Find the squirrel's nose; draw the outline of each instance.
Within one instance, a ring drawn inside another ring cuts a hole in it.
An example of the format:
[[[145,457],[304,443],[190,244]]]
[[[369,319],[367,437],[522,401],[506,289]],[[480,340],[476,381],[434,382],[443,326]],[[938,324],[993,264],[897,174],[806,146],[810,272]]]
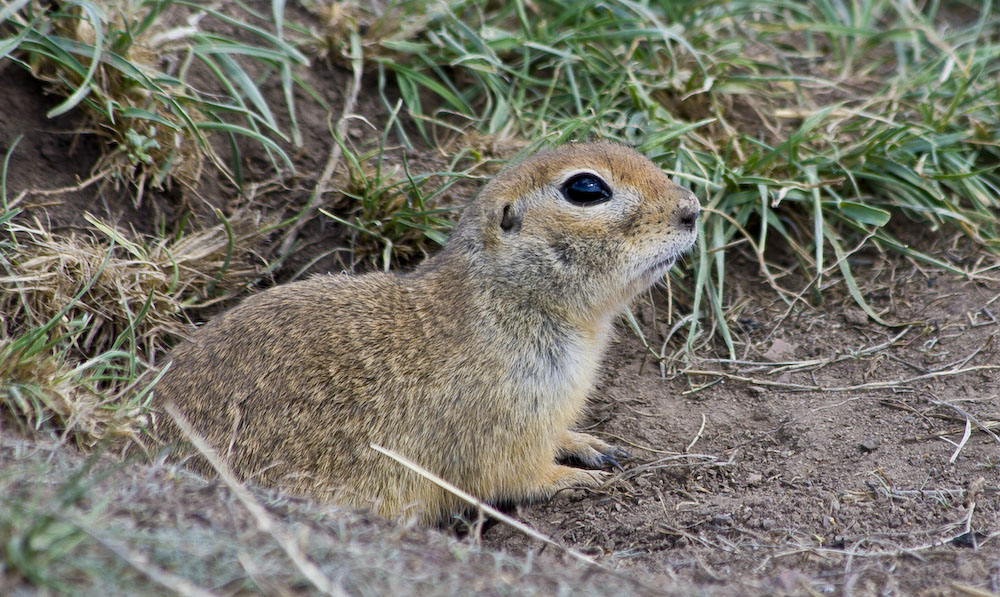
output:
[[[696,201],[693,205],[684,206],[677,211],[677,223],[684,231],[692,231],[695,227],[701,210]]]

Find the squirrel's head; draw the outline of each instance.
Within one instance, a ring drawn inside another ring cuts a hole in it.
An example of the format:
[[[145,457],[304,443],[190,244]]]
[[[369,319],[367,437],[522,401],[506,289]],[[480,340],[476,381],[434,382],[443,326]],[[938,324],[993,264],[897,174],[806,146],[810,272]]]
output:
[[[487,278],[502,281],[496,295],[519,298],[544,308],[562,310],[590,320],[610,316],[637,294],[662,278],[680,255],[690,249],[696,239],[696,225],[701,206],[693,193],[675,184],[647,158],[632,149],[610,143],[569,144],[533,156],[507,168],[485,186],[463,214],[453,236],[454,250],[475,253],[474,267],[490,269]]]

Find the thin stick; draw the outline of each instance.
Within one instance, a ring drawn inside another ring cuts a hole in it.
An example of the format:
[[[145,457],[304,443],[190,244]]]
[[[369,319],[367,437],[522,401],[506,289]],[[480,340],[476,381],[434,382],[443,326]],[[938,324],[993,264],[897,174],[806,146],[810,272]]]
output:
[[[8,204],[8,208],[12,208],[21,202],[26,196],[52,196],[82,190],[93,184],[107,177],[112,169],[106,169],[95,174],[89,178],[79,182],[75,185],[51,189],[24,189]]]
[[[932,371],[939,371],[957,367],[958,368],[964,367],[969,361],[987,347],[992,341],[995,336],[991,335],[986,340],[981,346],[964,358],[954,362],[942,366]]]
[[[706,424],[706,417],[703,412],[701,415],[701,423],[700,427],[693,440],[687,446],[684,451],[689,452],[699,440],[705,428]]]
[[[981,365],[946,371],[939,371],[913,377],[882,382],[873,382],[851,386],[829,387],[818,385],[811,385],[780,382],[736,375],[716,370],[698,370],[692,369],[684,370],[683,373],[690,375],[716,376],[732,380],[763,386],[775,387],[795,391],[838,392],[847,392],[877,389],[888,389],[932,378],[944,377],[978,371],[1000,370],[1000,365]]]
[[[911,547],[905,547],[901,546],[894,549],[863,551],[856,548],[848,549],[840,549],[808,546],[791,549],[768,556],[768,560],[803,553],[841,555],[851,558],[893,558],[903,556],[919,557],[919,552],[933,549],[945,546],[966,534],[964,530],[962,532],[951,535],[940,540]],[[981,544],[1000,536],[1000,533],[994,533],[989,535],[980,542]]]
[[[624,437],[618,435],[607,433],[601,435],[603,436],[628,445],[632,447],[656,454],[660,454],[675,455],[680,454],[676,451],[672,450],[666,450],[658,449],[636,443]]]
[[[981,422],[971,414],[950,402],[940,401],[930,398],[924,397],[925,400],[937,406],[950,408],[958,413],[967,423],[970,422],[975,425],[981,430],[999,443],[1000,443],[1000,437],[991,430],[990,426]]]
[[[972,430],[972,423],[970,419],[966,419],[963,437],[957,444],[953,444],[957,447],[949,460],[949,464],[953,464],[959,455],[971,436]],[[947,438],[941,438],[947,440]]]
[[[585,563],[613,572],[591,558],[544,535],[527,525],[503,513],[424,468],[403,456],[387,448],[371,443],[370,448],[388,457],[491,516],[533,538],[552,546]]]
[[[629,479],[634,478],[648,471],[674,467],[721,467],[733,466],[735,454],[726,461],[722,461],[717,457],[712,455],[696,454],[681,454],[665,457],[631,468],[623,474],[623,478]]]
[[[318,207],[317,199],[329,190],[330,182],[342,156],[342,149],[341,140],[345,138],[348,119],[354,111],[360,91],[363,63],[360,44],[352,44],[352,51],[357,52],[351,58],[353,76],[346,100],[339,119],[335,128],[336,137],[331,147],[330,154],[323,170],[306,205],[298,219],[288,231],[279,249],[278,255],[286,255],[294,244],[300,231],[311,217]]]
[[[996,593],[960,583],[956,582],[952,582],[950,586],[955,592],[971,597],[996,597]]]
[[[781,361],[777,362],[765,361],[757,361],[722,358],[707,358],[700,361],[707,363],[718,363],[745,367],[749,366],[758,369],[767,369],[769,373],[789,372],[816,367],[821,367],[847,360],[854,360],[860,357],[884,350],[902,338],[902,336],[914,327],[910,326],[904,328],[901,332],[892,338],[880,344],[848,351],[844,353],[825,358],[814,359],[799,361]]]
[[[907,437],[903,439],[910,442],[941,438],[941,437],[963,433],[963,428],[950,428],[927,434],[916,436]],[[1000,427],[1000,421],[985,421],[972,432],[982,432]],[[937,413],[928,413],[928,416],[933,416]]]
[[[333,583],[300,549],[295,542],[256,500],[245,486],[238,481],[226,463],[220,458],[215,450],[196,432],[188,421],[176,408],[173,404],[166,404],[164,408],[190,442],[209,463],[225,483],[253,517],[259,530],[268,534],[273,538],[307,580],[322,593],[339,597],[347,597],[347,593],[341,588]]]

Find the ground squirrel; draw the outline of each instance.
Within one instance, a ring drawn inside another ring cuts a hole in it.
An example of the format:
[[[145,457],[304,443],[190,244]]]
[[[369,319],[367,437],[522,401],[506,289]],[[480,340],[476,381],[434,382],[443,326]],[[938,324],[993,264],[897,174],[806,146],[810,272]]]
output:
[[[463,508],[458,499],[369,447],[373,443],[395,450],[488,503],[518,503],[548,498],[564,488],[598,486],[609,473],[557,464],[561,459],[597,470],[613,463],[618,450],[595,437],[570,430],[581,418],[616,319],[632,298],[660,279],[695,240],[699,203],[693,194],[670,181],[652,162],[632,149],[608,143],[564,145],[512,165],[487,184],[464,211],[445,248],[412,271],[404,274],[323,275],[266,290],[213,320],[172,352],[172,365],[154,390],[157,404],[173,402],[243,478],[347,504],[371,507],[387,518],[414,513],[424,522],[439,521]],[[160,425],[167,437],[180,437],[171,423]]]

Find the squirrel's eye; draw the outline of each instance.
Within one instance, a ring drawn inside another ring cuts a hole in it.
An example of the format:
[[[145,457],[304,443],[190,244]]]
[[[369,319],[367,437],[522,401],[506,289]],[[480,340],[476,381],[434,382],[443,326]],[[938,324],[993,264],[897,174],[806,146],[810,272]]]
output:
[[[606,182],[594,174],[581,173],[572,177],[564,183],[561,190],[564,197],[570,202],[582,206],[586,206],[604,202],[612,198],[612,193]]]

